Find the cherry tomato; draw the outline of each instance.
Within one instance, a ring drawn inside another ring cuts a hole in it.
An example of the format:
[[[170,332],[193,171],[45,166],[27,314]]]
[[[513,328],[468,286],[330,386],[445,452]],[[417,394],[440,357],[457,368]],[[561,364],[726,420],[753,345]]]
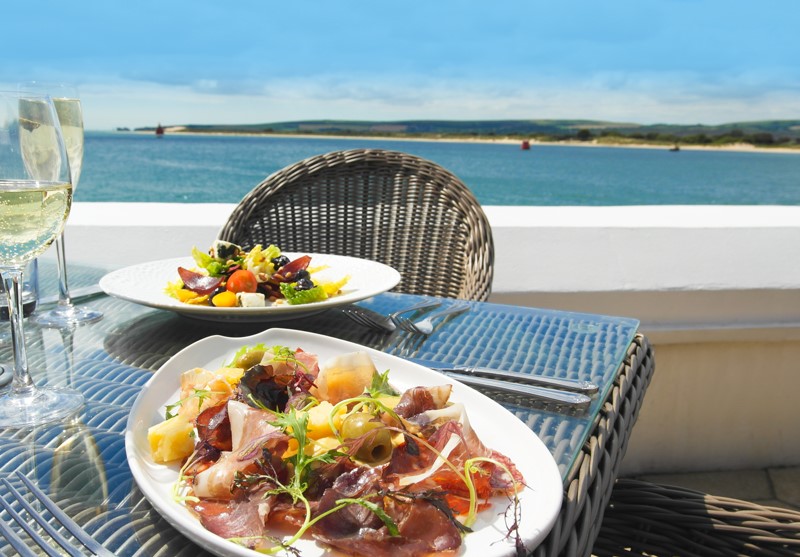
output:
[[[255,293],[257,289],[257,281],[255,275],[250,271],[244,269],[240,269],[231,274],[226,283],[226,290],[236,293],[241,292]]]

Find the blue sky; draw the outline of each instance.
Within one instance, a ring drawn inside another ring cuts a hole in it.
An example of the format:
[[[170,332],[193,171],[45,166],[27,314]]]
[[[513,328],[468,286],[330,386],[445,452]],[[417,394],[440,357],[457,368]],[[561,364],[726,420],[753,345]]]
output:
[[[493,0],[406,0],[399,2],[340,0],[292,2],[254,1],[159,0],[11,2],[4,6],[0,84],[7,88],[27,79],[72,81],[80,87],[87,129],[199,123],[255,123],[309,119],[530,119],[579,118],[644,123],[714,123],[768,119],[800,119],[800,3],[796,0]]]

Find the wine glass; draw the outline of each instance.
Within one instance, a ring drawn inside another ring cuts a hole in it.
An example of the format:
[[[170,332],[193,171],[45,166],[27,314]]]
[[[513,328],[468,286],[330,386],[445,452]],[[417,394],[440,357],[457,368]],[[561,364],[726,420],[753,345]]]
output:
[[[61,126],[69,161],[73,195],[78,183],[81,171],[84,151],[84,132],[81,103],[76,88],[62,84],[50,84],[33,82],[28,88],[39,93],[51,95]],[[55,239],[58,277],[59,298],[57,307],[50,310],[37,312],[31,318],[41,326],[62,328],[75,324],[81,324],[94,322],[102,318],[102,312],[87,308],[73,305],[69,291],[65,252],[64,231]]]
[[[0,273],[5,284],[11,326],[14,367],[12,386],[0,394],[0,428],[19,428],[56,421],[77,413],[83,405],[83,396],[75,390],[48,386],[38,387],[34,385],[29,371],[23,326],[22,274],[25,263],[43,253],[62,231],[71,206],[72,192],[68,159],[57,114],[51,97],[17,91],[0,93]]]

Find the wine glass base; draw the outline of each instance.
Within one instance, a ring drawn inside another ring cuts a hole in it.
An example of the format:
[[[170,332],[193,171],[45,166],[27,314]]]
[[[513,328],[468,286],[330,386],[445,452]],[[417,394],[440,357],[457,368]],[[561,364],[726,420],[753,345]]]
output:
[[[62,328],[77,325],[92,323],[100,320],[103,316],[102,312],[83,307],[68,305],[70,306],[60,306],[50,310],[34,312],[29,319],[41,326],[53,328]]]
[[[23,396],[17,395],[11,390],[0,395],[0,428],[23,428],[51,423],[62,420],[76,414],[84,406],[84,398],[80,392],[70,389],[47,387],[39,387],[29,394]]]
[[[0,389],[11,383],[13,378],[13,374],[8,370],[4,366],[0,365]]]

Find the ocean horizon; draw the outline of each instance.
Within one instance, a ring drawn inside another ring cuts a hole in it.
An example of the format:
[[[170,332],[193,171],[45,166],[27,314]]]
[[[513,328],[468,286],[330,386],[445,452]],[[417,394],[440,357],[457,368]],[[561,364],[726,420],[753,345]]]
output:
[[[593,146],[588,148],[557,144],[535,143],[530,150],[522,150],[519,144],[507,142],[492,143],[438,140],[401,140],[365,138],[180,134],[168,134],[160,138],[143,133],[87,131],[83,170],[75,195],[76,202],[134,202],[235,203],[268,175],[306,157],[342,149],[377,148],[401,151],[434,161],[457,175],[473,192],[482,205],[543,206],[696,205],[800,205],[800,157],[792,153],[723,150],[680,150]]]

